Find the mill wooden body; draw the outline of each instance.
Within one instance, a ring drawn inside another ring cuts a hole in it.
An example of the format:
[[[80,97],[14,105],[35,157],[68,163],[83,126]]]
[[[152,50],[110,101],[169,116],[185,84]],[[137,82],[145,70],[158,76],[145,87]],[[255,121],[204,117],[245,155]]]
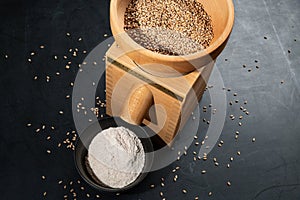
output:
[[[119,116],[128,122],[134,124],[144,124],[148,126],[162,138],[166,144],[170,144],[177,132],[182,128],[194,109],[203,94],[205,87],[213,66],[213,61],[207,65],[203,67],[185,75],[180,74],[170,77],[161,77],[150,74],[138,66],[135,62],[125,55],[122,49],[113,44],[106,55],[106,104],[107,114],[113,116]]]

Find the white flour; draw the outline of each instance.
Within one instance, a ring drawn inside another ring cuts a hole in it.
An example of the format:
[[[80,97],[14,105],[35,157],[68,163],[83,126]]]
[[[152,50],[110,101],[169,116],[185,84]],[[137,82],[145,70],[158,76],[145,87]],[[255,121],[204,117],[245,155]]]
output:
[[[121,126],[116,128],[111,128],[104,130],[95,136],[92,141],[89,147],[88,154],[88,161],[91,168],[93,172],[100,181],[106,185],[115,188],[122,188],[128,185],[136,180],[136,179],[142,171],[145,161],[145,153],[141,142],[139,138],[130,130]]]

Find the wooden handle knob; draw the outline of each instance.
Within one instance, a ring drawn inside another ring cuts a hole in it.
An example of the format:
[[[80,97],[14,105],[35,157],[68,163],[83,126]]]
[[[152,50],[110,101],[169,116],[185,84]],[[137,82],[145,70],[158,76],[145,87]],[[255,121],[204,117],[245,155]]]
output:
[[[153,97],[151,91],[145,86],[141,86],[134,90],[130,95],[127,102],[124,105],[123,112],[122,110],[121,118],[129,123],[138,125],[141,124],[146,114],[153,103]]]

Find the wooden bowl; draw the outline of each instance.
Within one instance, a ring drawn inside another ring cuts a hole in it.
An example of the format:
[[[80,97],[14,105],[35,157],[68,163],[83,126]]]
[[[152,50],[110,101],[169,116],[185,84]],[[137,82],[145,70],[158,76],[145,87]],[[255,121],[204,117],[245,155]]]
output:
[[[113,35],[118,45],[125,51],[126,55],[136,62],[139,66],[145,69],[146,71],[171,74],[170,68],[174,69],[181,74],[185,74],[205,65],[216,59],[225,46],[232,29],[234,22],[234,8],[232,0],[199,0],[208,14],[211,16],[214,34],[214,37],[209,47],[204,50],[192,54],[181,56],[173,56],[160,54],[144,48],[133,40],[124,30],[124,16],[126,8],[130,1],[131,0],[111,0],[110,9],[110,23]],[[165,65],[169,67],[163,67],[162,65]]]

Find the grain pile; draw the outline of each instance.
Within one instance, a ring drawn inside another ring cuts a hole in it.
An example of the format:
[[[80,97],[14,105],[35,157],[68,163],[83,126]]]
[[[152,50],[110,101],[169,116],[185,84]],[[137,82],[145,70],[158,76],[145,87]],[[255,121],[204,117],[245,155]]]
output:
[[[201,3],[200,3],[195,0],[131,0],[128,6],[127,6],[124,18],[124,29],[133,40],[145,48],[162,54],[171,55],[184,55],[194,53],[208,47],[213,38],[213,31],[211,19],[204,9]]]

